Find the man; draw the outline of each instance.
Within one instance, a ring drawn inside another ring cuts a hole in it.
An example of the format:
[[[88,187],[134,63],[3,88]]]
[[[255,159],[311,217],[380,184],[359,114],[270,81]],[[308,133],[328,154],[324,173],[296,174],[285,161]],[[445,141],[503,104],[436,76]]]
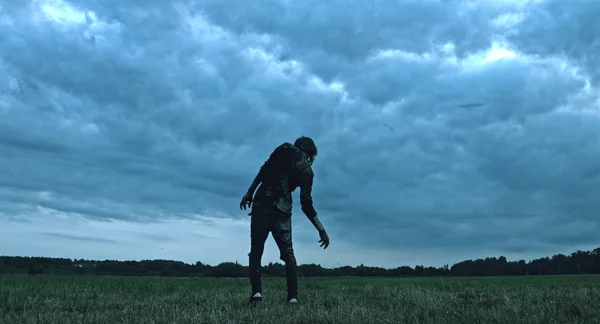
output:
[[[300,186],[300,197],[301,209],[319,232],[321,245],[325,250],[329,245],[329,238],[314,208],[311,194],[314,175],[312,169],[312,164],[317,154],[317,148],[312,138],[301,136],[293,144],[285,143],[277,147],[262,166],[247,192],[243,197],[240,204],[240,210],[251,206],[251,250],[249,255],[250,280],[252,291],[250,303],[255,304],[262,301],[261,280],[260,270],[265,241],[271,232],[280,252],[280,259],[285,262],[286,268],[287,290],[287,300],[290,305],[298,302],[297,289],[297,266],[292,244],[292,229],[291,224],[292,198],[291,193]]]

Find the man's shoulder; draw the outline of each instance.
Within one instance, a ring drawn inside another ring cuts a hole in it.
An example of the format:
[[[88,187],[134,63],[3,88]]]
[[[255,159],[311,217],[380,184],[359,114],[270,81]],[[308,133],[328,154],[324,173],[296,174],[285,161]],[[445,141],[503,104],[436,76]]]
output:
[[[301,158],[302,157],[302,153],[301,152],[297,147],[290,143],[286,142],[284,142],[278,146],[274,149],[273,154],[282,155],[284,155],[292,159],[296,160]]]
[[[306,174],[311,174],[313,173],[311,164],[308,161],[305,156],[297,147],[290,143],[286,142],[276,148],[273,153],[279,157],[287,156],[286,157],[287,164],[291,162],[291,166],[293,167],[294,171]]]
[[[309,176],[313,176],[314,175],[311,164],[308,161],[304,156],[300,155],[294,162],[294,168],[296,172]]]
[[[276,148],[279,149],[295,149],[295,146],[292,146],[294,145],[288,142],[285,142],[281,144]]]
[[[277,146],[273,151],[273,153],[277,152],[286,151],[294,148],[293,145],[287,142],[285,142]]]

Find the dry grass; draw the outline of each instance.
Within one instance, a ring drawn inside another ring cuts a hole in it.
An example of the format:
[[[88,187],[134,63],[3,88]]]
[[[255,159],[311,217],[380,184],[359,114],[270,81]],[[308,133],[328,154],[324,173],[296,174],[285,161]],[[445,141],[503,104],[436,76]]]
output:
[[[291,307],[285,304],[285,281],[281,279],[265,279],[265,301],[261,307],[253,309],[246,306],[249,290],[248,281],[202,278],[101,277],[67,276],[0,276],[0,316],[4,323],[254,323],[516,323],[600,323],[600,276],[549,276],[541,277],[388,279],[384,278],[365,279],[349,278],[301,278],[301,304]]]

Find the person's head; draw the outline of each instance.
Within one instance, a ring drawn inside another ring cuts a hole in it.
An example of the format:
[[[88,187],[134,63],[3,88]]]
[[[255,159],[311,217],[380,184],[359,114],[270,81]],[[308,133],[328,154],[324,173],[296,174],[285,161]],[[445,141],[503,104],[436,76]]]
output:
[[[313,163],[317,155],[318,151],[316,146],[314,142],[310,137],[302,136],[295,140],[295,141],[293,145],[302,151],[306,154],[307,154],[310,165],[311,164]]]

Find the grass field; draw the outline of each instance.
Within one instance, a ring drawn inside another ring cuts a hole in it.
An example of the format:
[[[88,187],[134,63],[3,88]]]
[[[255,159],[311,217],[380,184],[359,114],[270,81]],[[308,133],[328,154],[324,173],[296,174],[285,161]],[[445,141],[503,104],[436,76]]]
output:
[[[122,277],[44,276],[0,275],[0,312],[3,323],[229,323],[509,323],[600,323],[600,276],[565,276],[470,278],[422,278],[393,279],[381,278],[367,279],[345,278],[301,278],[301,305],[289,306],[285,304],[285,281],[281,279],[264,279],[265,301],[261,307],[253,309],[246,306],[249,291],[247,279]]]

